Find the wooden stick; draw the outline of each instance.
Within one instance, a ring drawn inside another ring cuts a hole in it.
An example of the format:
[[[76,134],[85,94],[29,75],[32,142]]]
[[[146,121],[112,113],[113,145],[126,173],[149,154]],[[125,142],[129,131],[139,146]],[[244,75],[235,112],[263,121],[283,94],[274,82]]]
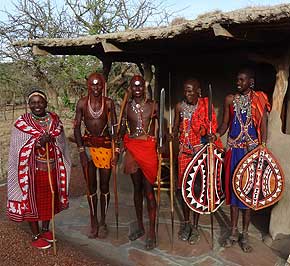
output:
[[[212,250],[214,246],[213,240],[214,240],[213,232],[214,234],[213,227],[213,222],[214,202],[214,182],[213,169],[214,165],[213,150],[213,145],[211,141],[209,144],[209,174],[210,192],[210,196],[209,201],[210,199],[210,204],[209,209],[211,217],[211,224],[212,244]],[[209,132],[211,135],[212,131],[212,91],[211,84],[209,84],[209,98],[208,108],[209,128]]]
[[[159,222],[160,204],[161,192],[161,178],[162,160],[162,155],[160,151],[158,154],[158,164],[157,181],[157,217],[156,230],[156,234],[157,242],[158,244],[158,240]]]
[[[119,117],[118,122],[116,134],[118,137],[121,125],[122,118],[124,110],[125,107],[127,102],[129,93],[126,91],[121,105]]]
[[[114,202],[115,207],[115,211],[116,227],[116,236],[118,240],[118,197],[117,180],[116,165],[113,165],[112,168],[113,179],[114,185],[114,190],[115,204]],[[120,111],[117,128],[116,132],[116,136],[117,138],[120,132],[122,118],[124,110],[125,107],[128,99],[128,93],[126,90],[121,106]],[[115,159],[115,141],[116,140],[112,139],[112,157],[114,161]],[[114,129],[114,125],[112,125],[112,132]]]
[[[171,138],[170,139],[169,143],[170,161],[170,200],[171,220],[171,235],[172,233],[171,247],[173,250],[174,232],[174,172],[173,149],[173,142]],[[171,72],[169,72],[169,134],[171,137],[172,133],[172,119],[171,100]]]
[[[159,221],[160,211],[160,202],[161,184],[162,164],[162,154],[161,150],[163,146],[163,132],[164,118],[165,98],[165,90],[163,87],[160,92],[160,96],[159,113],[159,138],[158,143],[158,167],[157,180],[158,184],[157,191],[157,219],[156,234],[158,240]]]
[[[118,240],[118,198],[117,181],[117,177],[115,161],[115,142],[114,137],[113,135],[112,142],[112,159],[114,163],[112,166],[113,183],[114,189],[114,204],[115,210],[116,228],[116,237]],[[113,130],[113,126],[112,124],[112,128]]]
[[[46,152],[47,162],[48,174],[49,182],[52,198],[52,224],[53,242],[53,252],[55,256],[56,254],[56,249],[55,232],[54,214],[54,190],[52,184],[51,171],[49,159],[49,150],[48,143],[46,143]]]
[[[214,248],[214,236],[213,221],[213,217],[214,213],[212,212],[210,213],[211,223],[211,237],[212,247],[212,251]]]

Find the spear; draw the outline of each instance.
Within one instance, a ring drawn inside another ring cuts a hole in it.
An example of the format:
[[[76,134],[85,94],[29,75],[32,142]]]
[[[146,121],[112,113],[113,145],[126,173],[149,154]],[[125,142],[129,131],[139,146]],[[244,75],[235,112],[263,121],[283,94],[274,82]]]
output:
[[[212,250],[214,246],[214,241],[213,222],[214,200],[214,186],[213,167],[214,160],[213,157],[213,145],[211,141],[209,144],[209,174],[210,192],[210,196],[209,201],[210,199],[209,205],[210,203],[209,209],[211,217],[211,228],[212,246]],[[208,101],[208,109],[209,129],[209,133],[212,134],[212,89],[211,84],[209,84]]]
[[[118,240],[118,198],[117,181],[117,177],[115,161],[115,140],[114,125],[112,125],[112,159],[114,163],[113,162],[112,169],[113,180],[114,192],[114,203],[115,211],[116,229],[116,237]]]
[[[52,184],[51,170],[50,166],[49,157],[49,150],[48,143],[46,143],[46,155],[47,163],[48,175],[50,188],[51,192],[52,200],[52,224],[53,242],[53,252],[55,256],[56,254],[56,247],[55,234],[55,230],[54,213],[54,206],[55,208],[54,203],[54,190]]]
[[[157,240],[158,238],[159,222],[160,206],[160,202],[161,182],[161,174],[162,160],[162,156],[161,149],[163,145],[163,124],[165,101],[165,92],[164,88],[162,88],[160,94],[160,98],[159,117],[159,130],[158,157],[158,164],[157,183],[157,225],[156,230]]]
[[[173,143],[171,137],[169,142],[170,162],[170,200],[171,220],[171,230],[172,236],[171,247],[173,250],[174,231],[174,180],[173,169],[174,171],[173,164]],[[169,131],[170,137],[172,134],[172,119],[171,100],[171,74],[169,71]]]
[[[118,137],[119,136],[121,123],[122,118],[125,106],[127,102],[128,96],[128,92],[125,92],[125,94],[121,105],[119,117],[117,126],[116,135],[114,129],[114,125],[112,125],[112,137],[113,135],[112,142],[112,159],[115,160],[115,141],[114,137]],[[118,240],[118,198],[117,179],[117,170],[116,165],[113,165],[112,168],[113,179],[114,189],[114,204],[115,210],[116,230],[116,234]]]

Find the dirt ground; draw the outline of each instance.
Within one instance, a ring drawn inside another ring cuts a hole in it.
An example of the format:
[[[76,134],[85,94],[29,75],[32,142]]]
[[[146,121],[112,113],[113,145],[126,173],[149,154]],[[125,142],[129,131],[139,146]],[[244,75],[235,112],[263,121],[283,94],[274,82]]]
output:
[[[42,251],[36,249],[31,246],[31,235],[27,223],[16,223],[8,220],[5,212],[6,206],[6,201],[7,189],[6,184],[8,151],[10,139],[10,134],[13,122],[12,112],[6,112],[5,116],[2,109],[0,116],[0,144],[1,148],[0,155],[0,226],[0,266],[31,265],[35,266],[39,265],[64,266],[75,266],[114,265],[101,258],[88,253],[80,246],[75,246],[67,241],[58,238],[57,247],[57,255],[54,257],[52,248]],[[75,176],[72,176],[70,186],[70,197],[74,197],[84,195],[85,184],[82,176],[76,173],[81,173],[79,169],[75,169],[79,167],[77,152],[74,144],[69,142],[70,149],[72,157],[72,165],[74,169]],[[72,120],[67,118],[61,120],[64,122],[67,136],[72,135]],[[19,109],[14,113],[14,120],[26,110]]]

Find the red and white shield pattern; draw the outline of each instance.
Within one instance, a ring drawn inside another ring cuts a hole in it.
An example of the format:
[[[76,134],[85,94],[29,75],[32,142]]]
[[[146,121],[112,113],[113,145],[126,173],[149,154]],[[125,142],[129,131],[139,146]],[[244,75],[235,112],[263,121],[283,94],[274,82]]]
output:
[[[244,156],[237,166],[234,173],[232,183],[234,192],[239,199],[248,207],[254,210],[257,210],[265,208],[279,201],[282,195],[284,188],[284,175],[281,167],[270,151],[265,147],[259,146]]]
[[[216,211],[222,204],[225,198],[224,193],[222,186],[222,182],[223,156],[223,151],[212,144],[212,150],[209,143],[205,145],[199,145],[200,149],[189,163],[184,173],[182,187],[182,192],[183,198],[186,203],[190,209],[201,214],[209,214]],[[213,182],[210,182],[210,161],[214,162],[212,166],[213,175]],[[210,155],[211,149],[213,154],[212,158]],[[213,203],[211,205],[210,199],[213,199]],[[211,190],[213,195],[211,198]],[[211,184],[213,185],[211,189]]]

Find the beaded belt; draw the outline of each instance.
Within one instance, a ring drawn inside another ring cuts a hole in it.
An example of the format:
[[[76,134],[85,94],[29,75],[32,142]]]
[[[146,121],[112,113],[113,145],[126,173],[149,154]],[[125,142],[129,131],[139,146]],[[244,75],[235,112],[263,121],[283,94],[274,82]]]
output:
[[[111,138],[106,136],[95,136],[87,134],[86,134],[82,137],[84,144],[84,146],[89,147],[94,147],[99,148],[97,147],[111,148]]]
[[[48,171],[47,161],[42,159],[36,158],[36,170],[47,171]],[[51,159],[49,163],[50,164],[50,168],[51,170],[55,169],[56,165],[56,163],[54,159]]]
[[[228,138],[228,142],[227,144],[229,148],[248,148],[253,146],[257,146],[258,144],[258,139],[256,139],[250,142],[244,141],[246,142],[241,142],[237,143],[234,139]]]

